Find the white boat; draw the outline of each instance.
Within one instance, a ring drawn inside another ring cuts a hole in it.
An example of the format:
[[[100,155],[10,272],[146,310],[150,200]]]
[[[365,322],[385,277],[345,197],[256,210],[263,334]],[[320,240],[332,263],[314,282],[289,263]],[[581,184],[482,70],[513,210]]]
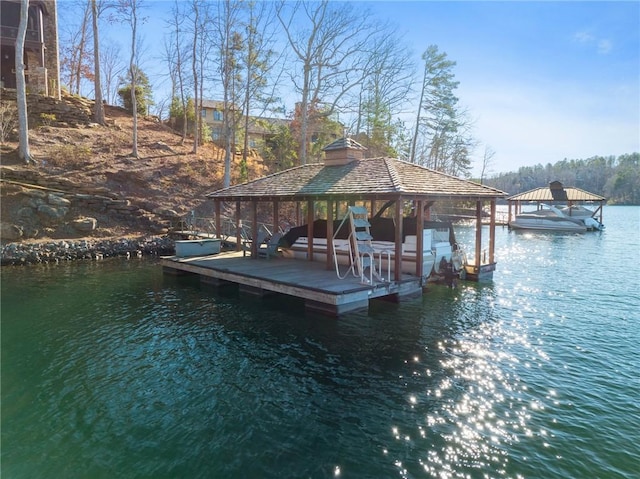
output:
[[[566,209],[564,210],[551,205],[541,204],[542,208],[535,211],[525,212],[516,215],[515,220],[510,222],[509,226],[513,229],[571,232],[585,232],[589,230],[600,230],[605,227],[591,216],[592,212],[584,207],[579,215],[569,215],[568,213],[573,210]]]
[[[425,281],[439,281],[450,273],[457,277],[463,266],[464,254],[455,240],[452,224],[444,222],[425,221],[423,232],[423,272]],[[395,257],[395,243],[391,241],[394,229],[392,219],[384,218],[370,219],[373,223],[371,233],[374,239],[370,242],[377,269],[386,279],[390,279]],[[308,250],[307,225],[295,228],[286,233],[281,243],[284,256],[300,259],[307,259]],[[411,274],[416,272],[417,244],[417,236],[413,234],[405,234],[402,246],[402,272]],[[313,240],[313,261],[326,261],[327,242],[325,220],[315,220],[313,233],[318,235]],[[332,239],[336,264],[343,266],[352,264],[350,242],[346,237]],[[405,218],[404,227],[406,233],[416,233],[415,218]],[[335,230],[339,228],[339,222],[335,223]]]
[[[589,209],[579,205],[572,205],[559,208],[562,213],[566,216],[583,221],[588,230],[604,230],[604,225],[598,221],[595,217],[595,212]]]

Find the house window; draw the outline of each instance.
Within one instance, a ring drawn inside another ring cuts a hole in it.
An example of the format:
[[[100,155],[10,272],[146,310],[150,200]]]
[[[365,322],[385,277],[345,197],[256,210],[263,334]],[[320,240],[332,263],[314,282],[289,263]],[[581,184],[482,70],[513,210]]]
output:
[[[201,111],[201,114],[202,118],[206,118],[207,114],[206,108],[205,110],[204,107]]]
[[[222,111],[218,110],[214,110],[213,113],[213,117],[214,121],[223,121],[223,115]]]
[[[221,133],[220,129],[216,128],[214,128],[213,130],[212,128],[211,136],[213,141],[219,141],[221,138]]]

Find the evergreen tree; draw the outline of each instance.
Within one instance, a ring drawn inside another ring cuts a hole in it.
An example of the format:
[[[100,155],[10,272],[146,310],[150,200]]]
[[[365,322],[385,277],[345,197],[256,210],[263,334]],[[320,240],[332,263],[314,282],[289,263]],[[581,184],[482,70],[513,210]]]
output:
[[[469,155],[476,144],[470,135],[465,113],[458,105],[458,99],[455,94],[459,82],[455,80],[453,69],[456,63],[448,59],[446,53],[439,51],[437,45],[430,45],[422,56],[424,64],[422,87],[411,148],[411,161],[436,170],[456,175],[467,174],[470,167]]]
[[[146,115],[153,103],[153,96],[150,82],[146,74],[140,70],[136,68],[136,82],[136,94],[137,114]],[[128,71],[126,77],[120,79],[120,87],[118,91],[122,106],[129,112],[133,112],[131,96],[131,76]]]

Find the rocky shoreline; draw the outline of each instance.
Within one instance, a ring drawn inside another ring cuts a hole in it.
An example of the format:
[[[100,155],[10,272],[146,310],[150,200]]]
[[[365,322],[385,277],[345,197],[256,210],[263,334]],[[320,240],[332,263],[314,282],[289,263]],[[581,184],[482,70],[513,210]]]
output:
[[[44,263],[55,263],[76,260],[99,260],[111,257],[137,257],[167,255],[172,255],[175,251],[175,241],[168,237],[145,237],[143,238],[107,240],[94,239],[70,240],[53,240],[46,242],[24,243],[10,243],[3,246],[0,255],[0,262],[1,266],[14,265],[22,265]]]

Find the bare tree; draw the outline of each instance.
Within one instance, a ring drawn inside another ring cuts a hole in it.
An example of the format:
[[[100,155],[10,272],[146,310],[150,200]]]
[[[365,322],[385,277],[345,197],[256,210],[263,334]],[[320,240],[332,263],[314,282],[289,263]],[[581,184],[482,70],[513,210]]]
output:
[[[101,125],[105,124],[101,82],[100,63],[99,33],[98,24],[99,10],[97,0],[90,0],[91,4],[93,34],[94,52],[94,91],[95,97],[94,112],[94,121]]]
[[[314,115],[329,116],[333,114],[337,106],[350,91],[362,82],[366,55],[367,39],[377,31],[378,27],[367,11],[360,8],[354,12],[353,4],[323,1],[312,3],[298,0],[287,10],[288,2],[282,1],[277,5],[277,14],[298,66],[291,71],[291,79],[297,92],[302,97],[299,105],[300,115],[300,162],[304,165],[307,161],[310,117]],[[317,108],[322,103],[324,108]]]
[[[75,67],[71,77],[75,80],[75,85],[70,85],[70,88],[77,94],[81,94],[81,83],[84,76],[83,72],[85,65],[85,57],[87,57],[87,47],[88,27],[90,11],[90,5],[86,4],[84,8],[81,22],[79,32],[80,37],[77,46]]]
[[[197,153],[199,141],[199,122],[201,118],[201,99],[199,96],[199,81],[197,65],[197,55],[198,35],[201,29],[200,16],[199,11],[200,7],[200,3],[198,0],[194,0],[192,4],[193,24],[192,54],[191,58],[192,64],[192,71],[194,87],[194,106],[195,112],[196,130],[194,133],[193,153]]]
[[[223,93],[223,138],[225,145],[224,177],[223,182],[224,188],[231,185],[231,167],[234,151],[232,151],[235,143],[234,133],[238,120],[238,92],[240,69],[239,54],[243,47],[243,40],[240,34],[234,27],[238,22],[240,2],[236,0],[225,0],[218,3],[216,42],[217,42],[221,85]]]
[[[71,93],[81,94],[82,82],[84,79],[91,78],[93,71],[91,64],[91,57],[87,43],[89,35],[88,31],[91,8],[90,3],[83,1],[69,2],[69,13],[72,14],[76,12],[76,8],[80,8],[82,12],[80,16],[80,23],[76,25],[73,21],[66,23],[66,29],[63,33],[63,38],[61,42],[60,57],[61,75],[68,88]]]
[[[138,21],[144,21],[143,17],[139,19],[144,0],[117,0],[115,7],[117,16],[116,21],[125,22],[129,24],[131,28],[131,44],[130,59],[128,67],[129,71],[129,77],[131,84],[131,100],[133,116],[132,141],[132,149],[131,156],[135,158],[139,158],[138,149],[138,117],[136,95],[136,91],[138,71],[138,67],[136,63],[137,56],[138,32]]]
[[[244,97],[241,114],[244,121],[244,132],[242,157],[240,167],[240,177],[242,182],[248,180],[247,161],[249,146],[249,130],[252,110],[257,111],[259,117],[277,100],[273,90],[277,87],[277,81],[269,82],[269,77],[275,80],[277,76],[272,72],[277,61],[283,55],[278,56],[273,49],[275,35],[275,31],[272,27],[275,20],[274,12],[270,3],[250,1],[247,5],[244,48],[240,54],[240,60],[244,75]]]
[[[211,47],[211,43],[209,40],[209,25],[211,21],[209,11],[209,3],[203,0],[192,0],[191,6],[192,42],[191,63],[193,80],[194,96],[195,122],[194,142],[192,152],[197,154],[198,146],[201,140],[202,130],[202,98],[204,90],[204,75],[205,65],[208,59],[208,53]]]
[[[114,42],[109,41],[107,44],[106,48],[102,48],[100,52],[101,64],[101,72],[104,74],[101,82],[105,99],[107,103],[111,105],[115,103],[117,91],[118,79],[123,73],[125,68],[122,63],[120,56],[120,47]]]
[[[413,69],[408,48],[404,47],[399,39],[389,32],[385,32],[370,40],[370,52],[367,63],[364,68],[365,78],[358,91],[358,107],[354,131],[362,141],[363,145],[368,148],[368,153],[373,156],[396,154],[392,146],[401,135],[401,124],[393,120],[401,114],[411,89]]]
[[[21,0],[21,7],[20,18],[16,40],[15,49],[16,90],[17,101],[19,136],[19,142],[18,157],[27,163],[35,162],[31,155],[29,146],[28,123],[26,92],[25,67],[24,60],[24,49],[28,20],[29,0]]]
[[[185,20],[184,12],[180,8],[180,2],[176,0],[171,10],[172,18],[167,22],[172,31],[170,38],[165,44],[166,56],[169,73],[171,76],[172,92],[171,94],[172,102],[178,93],[182,115],[182,132],[181,145],[186,141],[188,130],[188,110],[184,68],[189,56],[185,46],[186,34],[183,24]]]
[[[480,182],[482,185],[485,177],[485,174],[490,172],[490,168],[493,162],[493,159],[496,153],[490,145],[485,145],[484,154],[483,154],[481,171],[480,178]]]

